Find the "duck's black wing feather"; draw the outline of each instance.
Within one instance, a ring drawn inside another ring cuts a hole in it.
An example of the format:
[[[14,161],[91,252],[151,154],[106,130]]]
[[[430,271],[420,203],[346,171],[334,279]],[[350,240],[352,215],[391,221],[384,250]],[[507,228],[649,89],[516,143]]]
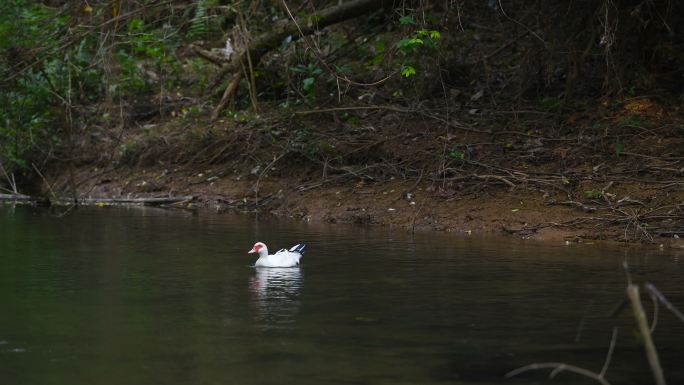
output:
[[[297,244],[289,249],[290,252],[297,252],[295,253],[303,254],[306,248],[306,245],[302,243],[298,244]]]

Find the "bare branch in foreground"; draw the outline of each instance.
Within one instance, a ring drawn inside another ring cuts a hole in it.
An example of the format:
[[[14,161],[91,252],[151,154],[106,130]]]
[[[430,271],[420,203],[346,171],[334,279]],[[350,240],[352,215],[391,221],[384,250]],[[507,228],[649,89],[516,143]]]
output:
[[[544,363],[535,363],[521,367],[510,372],[505,375],[506,378],[510,378],[517,375],[528,371],[542,369],[553,369],[548,378],[554,378],[559,373],[563,371],[567,371],[581,375],[595,380],[603,385],[611,385],[602,375],[583,368],[558,362],[546,362]]]
[[[600,373],[596,373],[587,369],[564,363],[554,362],[533,363],[511,371],[504,376],[509,378],[528,371],[542,369],[554,369],[549,373],[549,378],[553,379],[555,376],[563,371],[567,371],[593,379],[604,385],[610,385],[610,383],[604,378],[610,364],[614,350],[618,332],[618,328],[614,326],[613,330],[611,340],[604,364]]]
[[[663,371],[659,361],[658,354],[653,341],[645,312],[640,299],[639,286],[630,283],[627,288],[627,294],[631,302],[635,318],[637,322],[641,336],[642,336],[647,357],[650,366],[653,374],[655,383],[658,385],[665,385],[666,383]]]

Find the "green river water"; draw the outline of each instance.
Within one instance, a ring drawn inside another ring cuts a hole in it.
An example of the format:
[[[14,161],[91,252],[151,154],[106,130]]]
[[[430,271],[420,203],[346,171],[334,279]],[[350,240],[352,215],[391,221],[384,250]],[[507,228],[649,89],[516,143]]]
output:
[[[684,311],[684,255],[652,247],[638,250],[592,245],[556,245],[495,238],[482,238],[433,233],[411,235],[385,228],[315,225],[243,215],[200,214],[147,208],[78,209],[62,217],[32,207],[0,205],[0,385],[185,384],[589,384],[597,382],[566,372],[547,380],[549,371],[529,372],[508,380],[503,376],[510,370],[534,362],[564,362],[600,372],[609,345],[613,326],[620,326],[614,353],[606,378],[613,384],[648,384],[653,382],[629,307],[615,319],[607,316],[624,296],[626,281],[621,262],[628,261],[634,282],[652,281],[674,304]],[[684,383],[684,324],[661,307],[654,337],[669,384]],[[289,269],[254,269],[254,256],[246,253],[257,240],[267,243],[272,251],[304,241],[309,246],[300,267]],[[645,307],[651,313],[651,300],[644,295]]]

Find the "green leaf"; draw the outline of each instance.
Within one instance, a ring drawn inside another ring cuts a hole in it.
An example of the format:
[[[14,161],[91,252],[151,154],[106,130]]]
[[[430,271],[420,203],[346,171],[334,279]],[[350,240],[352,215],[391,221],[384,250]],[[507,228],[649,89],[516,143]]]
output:
[[[302,80],[302,88],[306,91],[307,91],[311,90],[314,85],[315,81],[315,78],[311,77],[309,77]]]
[[[144,21],[138,18],[133,18],[129,23],[129,30],[132,32],[136,32],[142,30],[143,22]]]
[[[603,195],[601,191],[594,190],[592,189],[588,189],[590,190],[585,190],[584,193],[587,198],[593,199],[597,199],[602,197]]]
[[[543,99],[542,99],[541,103],[544,108],[548,110],[556,110],[560,108],[561,106],[561,101],[559,98],[555,97],[547,97]]]
[[[377,55],[376,55],[369,61],[369,65],[373,65],[372,66],[376,65],[380,63],[384,60],[385,56],[384,54],[379,54]]]
[[[414,67],[410,66],[404,66],[401,71],[401,75],[407,78],[416,74],[416,71]]]
[[[188,30],[188,36],[191,38],[196,38],[203,35],[207,33],[206,10],[206,5],[204,0],[198,0],[197,3],[194,18],[191,20],[189,29]]]
[[[300,73],[304,73],[308,72],[307,68],[306,67],[301,65],[297,65],[297,66],[289,68],[291,72]]]
[[[457,150],[451,150],[448,155],[452,158],[459,159],[464,159],[465,157],[465,156],[464,152]]]
[[[411,46],[411,39],[405,38],[406,39],[402,39],[396,43],[396,48],[400,50],[406,49],[407,48]]]
[[[618,142],[616,142],[615,147],[615,152],[617,157],[621,156],[620,155],[623,151],[625,146],[624,143]]]
[[[431,39],[436,40],[441,38],[441,36],[440,32],[435,30],[430,30],[429,33]]]
[[[410,16],[403,16],[399,18],[399,21],[400,25],[414,25],[416,24],[414,19]]]

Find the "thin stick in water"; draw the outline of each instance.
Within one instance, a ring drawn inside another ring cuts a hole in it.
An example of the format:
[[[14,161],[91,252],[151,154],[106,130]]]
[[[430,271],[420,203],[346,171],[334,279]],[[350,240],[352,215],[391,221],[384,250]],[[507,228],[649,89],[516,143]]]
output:
[[[657,298],[659,302],[660,302],[678,318],[684,323],[684,314],[678,309],[668,300],[667,301],[666,297],[652,284],[648,282],[644,284],[646,290]]]

